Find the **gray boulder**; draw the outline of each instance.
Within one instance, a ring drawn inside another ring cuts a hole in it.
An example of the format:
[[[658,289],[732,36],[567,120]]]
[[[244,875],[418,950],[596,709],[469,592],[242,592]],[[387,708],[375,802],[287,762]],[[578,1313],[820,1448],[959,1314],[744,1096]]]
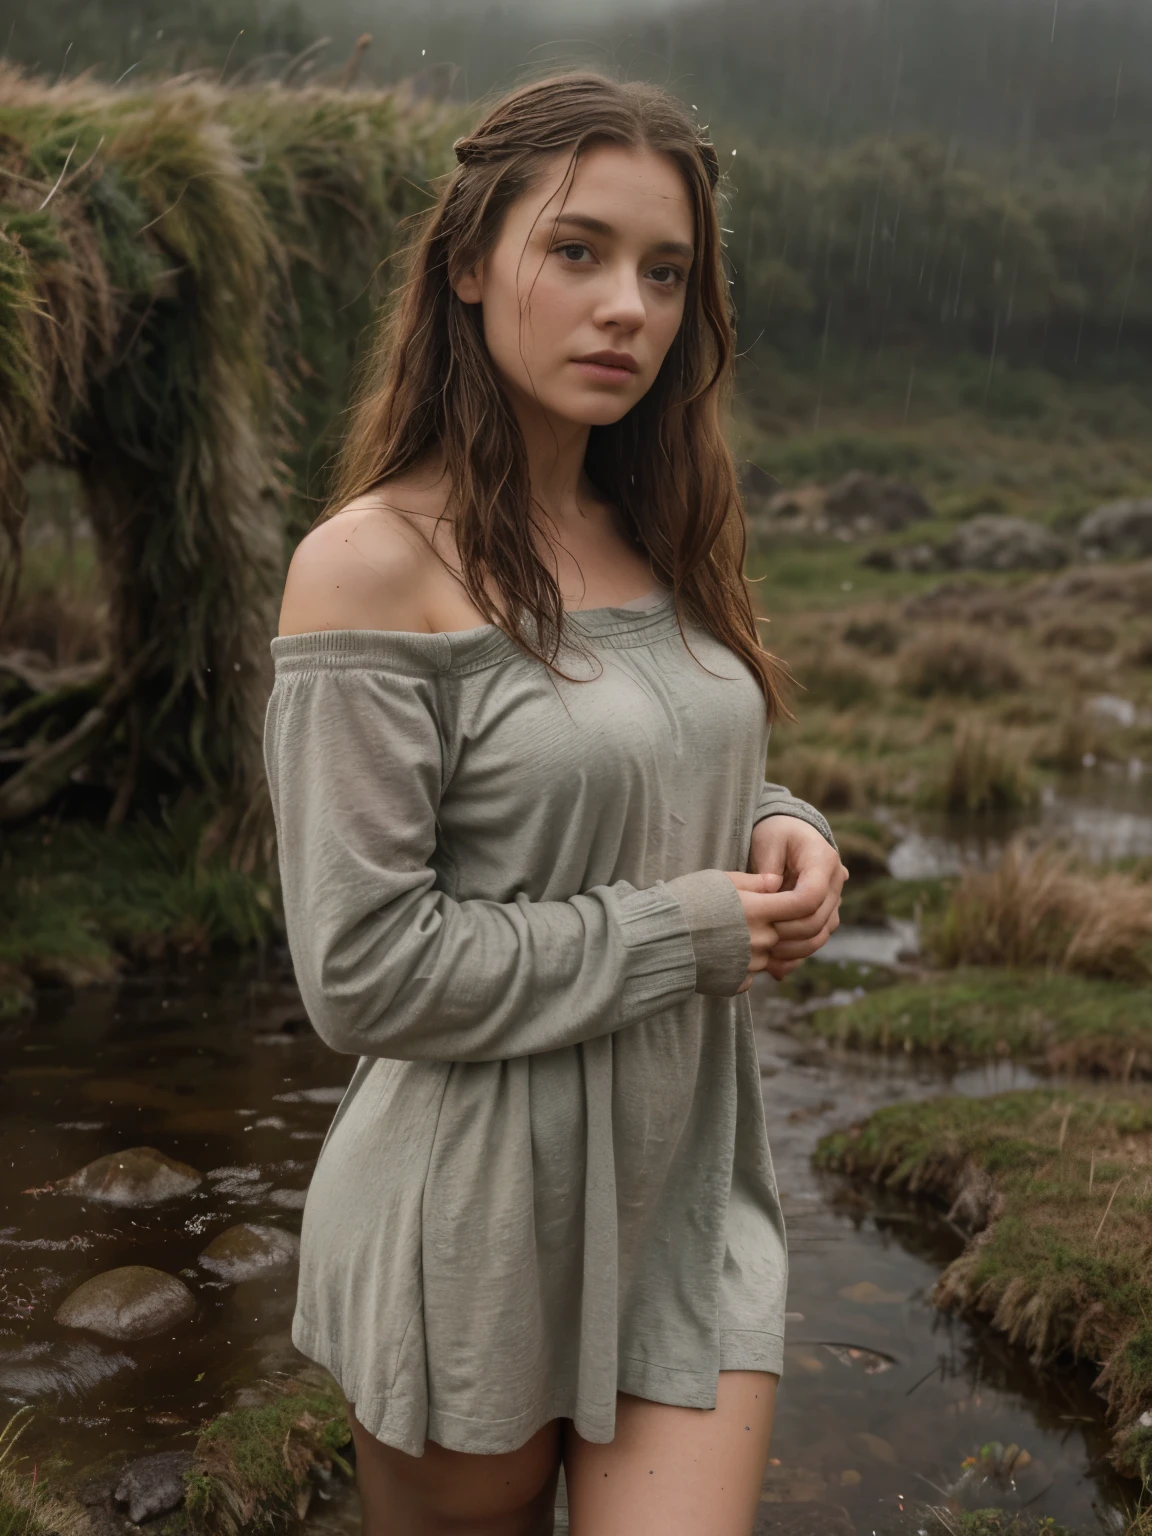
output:
[[[199,1255],[199,1264],[223,1280],[237,1282],[292,1265],[298,1258],[300,1242],[295,1234],[277,1227],[240,1222],[219,1233]]]
[[[196,1314],[196,1301],[188,1287],[176,1277],[148,1266],[131,1265],[110,1270],[83,1283],[67,1297],[55,1313],[55,1321],[63,1326],[87,1330],[120,1340],[134,1340],[169,1331]]]
[[[1043,525],[1030,520],[1008,516],[982,515],[965,522],[939,549],[940,562],[951,569],[999,571],[1056,569],[1068,563],[1071,553],[1065,542]]]
[[[156,1453],[139,1458],[125,1467],[113,1495],[115,1502],[128,1505],[128,1518],[136,1524],[178,1508],[183,1502],[185,1494],[184,1475],[193,1465],[193,1456],[190,1450],[178,1449]]]
[[[1121,558],[1141,558],[1152,556],[1152,498],[1121,500],[1103,505],[1087,515],[1078,526],[1077,539],[1081,551],[1088,559]]]
[[[140,1146],[105,1155],[84,1166],[56,1186],[59,1191],[116,1206],[131,1207],[152,1205],[190,1193],[203,1181],[203,1176],[197,1169],[169,1157],[152,1147]]]

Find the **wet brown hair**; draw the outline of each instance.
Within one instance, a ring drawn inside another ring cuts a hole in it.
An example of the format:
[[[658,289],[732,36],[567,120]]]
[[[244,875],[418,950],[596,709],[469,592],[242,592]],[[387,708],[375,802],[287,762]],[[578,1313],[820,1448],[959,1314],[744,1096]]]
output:
[[[524,440],[483,338],[481,305],[462,302],[451,285],[495,247],[507,208],[541,181],[548,158],[569,151],[568,186],[582,149],[604,143],[652,150],[672,157],[687,187],[694,213],[696,254],[688,275],[683,320],[651,388],[617,423],[591,426],[584,468],[600,495],[618,509],[625,531],[649,557],[653,573],[672,589],[678,620],[693,619],[746,662],[760,683],[770,717],[782,709],[779,664],[762,648],[745,577],[746,519],[723,426],[734,370],[734,314],[724,268],[716,202],[720,174],[717,156],[680,102],[661,88],[574,70],[522,86],[496,101],[472,132],[455,143],[458,166],[445,177],[436,203],[419,216],[403,280],[386,311],[337,461],[332,494],[318,521],[431,456],[443,454],[451,489],[448,504],[466,592],[483,616],[554,671],[564,625],[561,593],[529,535],[535,519]]]

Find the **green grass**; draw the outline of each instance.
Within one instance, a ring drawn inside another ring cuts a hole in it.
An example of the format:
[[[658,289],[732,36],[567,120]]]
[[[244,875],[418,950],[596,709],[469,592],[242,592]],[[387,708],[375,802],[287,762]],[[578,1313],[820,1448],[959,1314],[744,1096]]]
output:
[[[882,1109],[857,1126],[822,1139],[816,1153],[817,1166],[943,1202],[974,1233],[963,1253],[942,1274],[933,1296],[940,1307],[979,1313],[1041,1363],[1069,1354],[1100,1366],[1096,1384],[1118,1426],[1130,1425],[1152,1405],[1152,1203],[1152,1094],[1130,1088],[1123,1090],[1032,1090],[979,1099],[944,1097]]]
[[[1152,1026],[1148,988],[1082,976],[982,968],[939,974],[924,980],[897,982],[847,1007],[816,1013],[810,1022],[823,1037],[857,1047],[978,1059],[995,1056],[1044,1061],[1055,1069],[1101,1072],[1114,1078],[1152,1076]]]

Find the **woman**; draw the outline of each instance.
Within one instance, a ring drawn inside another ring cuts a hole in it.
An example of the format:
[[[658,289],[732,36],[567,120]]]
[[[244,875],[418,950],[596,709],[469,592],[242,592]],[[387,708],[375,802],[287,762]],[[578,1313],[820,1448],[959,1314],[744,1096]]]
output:
[[[309,1018],[329,1046],[360,1058],[322,1147],[304,1212],[294,1343],[333,1372],[348,1398],[367,1536],[532,1536],[549,1531],[562,1460],[574,1536],[748,1536],[764,1468],[782,1350],[786,1260],[746,990],[756,972],[784,975],[833,931],[844,871],[822,816],[761,776],[779,674],[759,644],[742,567],[745,525],[720,420],[734,353],[716,210],[717,158],[678,103],[660,90],[576,72],[533,84],[503,99],[456,149],[459,162],[427,217],[345,445],[334,501],[296,550],[286,582],[265,737],[291,950]]]

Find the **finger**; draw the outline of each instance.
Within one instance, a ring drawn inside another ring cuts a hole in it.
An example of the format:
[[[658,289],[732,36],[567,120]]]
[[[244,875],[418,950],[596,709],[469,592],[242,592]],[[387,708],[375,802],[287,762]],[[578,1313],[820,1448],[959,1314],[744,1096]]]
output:
[[[833,904],[838,903],[843,885],[840,870],[844,867],[838,864],[830,866],[824,863],[820,871],[805,871],[792,890],[769,894],[769,904],[765,909],[771,922],[781,923],[809,919],[815,916],[831,898]]]
[[[778,936],[775,929],[769,925],[758,925],[750,930],[750,948],[752,959],[766,958],[775,947],[778,941]]]
[[[827,943],[838,922],[827,925],[816,937],[807,940],[790,942],[782,941],[775,946],[771,952],[771,959],[775,961],[795,959],[806,959],[823,947]]]
[[[791,942],[808,939],[817,935],[827,926],[833,914],[837,911],[840,901],[839,891],[834,890],[828,894],[821,906],[812,917],[775,923],[780,940]]]
[[[801,959],[789,961],[780,961],[770,960],[766,968],[767,972],[777,981],[782,981],[800,965],[804,963]]]
[[[756,873],[745,871],[722,871],[738,890],[762,894],[775,892],[779,887],[781,876],[770,873]]]

